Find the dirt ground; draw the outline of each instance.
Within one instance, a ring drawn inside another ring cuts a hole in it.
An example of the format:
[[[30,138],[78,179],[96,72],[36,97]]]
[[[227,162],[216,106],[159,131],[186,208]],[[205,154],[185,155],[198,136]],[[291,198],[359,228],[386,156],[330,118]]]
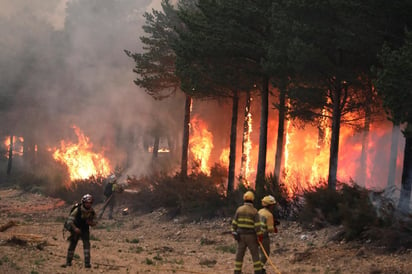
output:
[[[233,273],[235,243],[230,234],[230,218],[189,222],[181,217],[167,218],[164,210],[158,210],[145,215],[133,212],[123,216],[122,211],[128,204],[118,204],[114,220],[108,220],[106,214],[96,227],[91,229],[91,255],[92,269],[85,269],[83,265],[83,248],[80,241],[76,251],[73,266],[69,268],[62,268],[65,258],[68,242],[64,240],[62,233],[62,224],[71,206],[60,200],[36,194],[25,193],[14,189],[0,189],[0,230],[5,230],[0,233],[0,273],[170,273]],[[281,221],[278,234],[272,237],[272,253],[266,267],[268,273],[412,273],[412,254],[410,249],[399,253],[391,254],[354,243],[338,243],[330,240],[339,228],[329,228],[316,231],[305,231],[295,222]],[[253,273],[251,257],[248,252],[244,258],[243,274]],[[95,208],[97,212],[103,205],[96,203]]]

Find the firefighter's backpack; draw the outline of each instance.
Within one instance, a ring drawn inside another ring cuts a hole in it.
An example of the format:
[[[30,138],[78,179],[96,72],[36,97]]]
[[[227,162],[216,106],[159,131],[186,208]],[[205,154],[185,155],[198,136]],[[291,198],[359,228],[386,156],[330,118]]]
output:
[[[69,223],[68,217],[70,216],[73,211],[81,205],[80,203],[75,203],[72,207],[70,211],[69,215],[66,219],[64,223],[63,231],[63,233],[65,229],[66,230],[72,232],[73,228],[72,227]],[[80,210],[77,212],[80,213]]]

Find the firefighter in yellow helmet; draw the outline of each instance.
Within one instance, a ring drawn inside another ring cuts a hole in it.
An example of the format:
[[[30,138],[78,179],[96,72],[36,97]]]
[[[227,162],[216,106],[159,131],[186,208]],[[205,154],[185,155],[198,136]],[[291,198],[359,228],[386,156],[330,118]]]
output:
[[[258,211],[260,218],[262,230],[263,234],[262,245],[265,250],[268,257],[270,253],[270,240],[269,233],[277,233],[276,223],[278,224],[273,215],[273,211],[276,204],[276,201],[274,197],[270,195],[264,197],[261,201],[263,208]],[[262,263],[263,267],[267,261],[267,259],[263,251],[260,248],[260,259]],[[265,274],[266,272],[264,268],[262,268],[262,274]]]
[[[257,209],[253,206],[254,194],[252,191],[248,191],[243,195],[244,204],[237,208],[236,212],[233,219],[231,228],[232,234],[237,242],[237,248],[234,273],[236,274],[240,274],[242,270],[243,260],[247,247],[251,254],[253,262],[254,272],[256,274],[261,274],[262,266],[259,256],[259,246],[258,241],[262,241],[263,234],[261,230],[261,225],[259,215]]]

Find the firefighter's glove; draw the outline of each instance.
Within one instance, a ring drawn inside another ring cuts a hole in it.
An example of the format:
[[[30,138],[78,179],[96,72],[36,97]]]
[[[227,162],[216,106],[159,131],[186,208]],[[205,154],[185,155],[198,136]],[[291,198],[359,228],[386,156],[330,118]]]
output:
[[[73,230],[75,233],[76,234],[78,235],[81,234],[81,230],[79,228],[75,227]]]
[[[263,241],[263,235],[261,234],[259,235],[257,235],[257,239],[259,243],[262,243]]]
[[[236,232],[232,232],[232,235],[235,240],[238,241],[240,240],[240,235]]]

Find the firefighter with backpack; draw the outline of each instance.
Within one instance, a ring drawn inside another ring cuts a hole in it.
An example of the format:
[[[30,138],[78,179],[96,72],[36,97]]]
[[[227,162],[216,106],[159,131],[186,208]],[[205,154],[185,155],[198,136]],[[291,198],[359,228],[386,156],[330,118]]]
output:
[[[79,239],[81,239],[83,243],[84,257],[84,264],[85,268],[91,268],[90,259],[91,259],[90,252],[90,234],[89,227],[97,225],[96,219],[96,215],[94,210],[92,206],[94,200],[91,194],[86,194],[81,198],[81,203],[76,206],[71,212],[65,224],[65,228],[70,231],[70,235],[68,239],[70,243],[67,252],[66,263],[61,266],[63,267],[67,267],[72,265],[72,261],[74,256],[75,249],[77,245]]]

